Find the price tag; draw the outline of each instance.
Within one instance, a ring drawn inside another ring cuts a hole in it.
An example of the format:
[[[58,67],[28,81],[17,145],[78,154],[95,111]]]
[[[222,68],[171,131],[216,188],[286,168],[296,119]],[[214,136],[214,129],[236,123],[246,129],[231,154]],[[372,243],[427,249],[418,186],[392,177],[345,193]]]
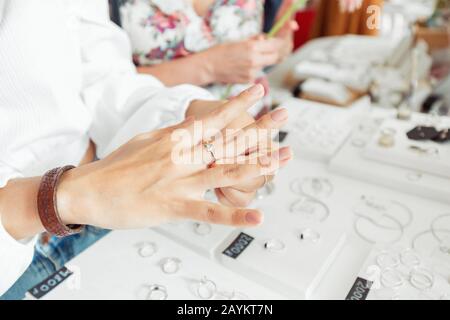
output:
[[[41,298],[59,285],[73,274],[73,272],[69,270],[65,267],[64,267],[59,270],[50,276],[34,287],[28,291],[34,298],[39,299]]]
[[[353,300],[357,301],[366,300],[372,286],[373,282],[358,277],[355,282],[351,289],[346,298],[346,300]]]
[[[254,238],[249,235],[244,233],[240,233],[236,239],[223,251],[223,254],[232,258],[235,259],[247,248],[254,239]]]

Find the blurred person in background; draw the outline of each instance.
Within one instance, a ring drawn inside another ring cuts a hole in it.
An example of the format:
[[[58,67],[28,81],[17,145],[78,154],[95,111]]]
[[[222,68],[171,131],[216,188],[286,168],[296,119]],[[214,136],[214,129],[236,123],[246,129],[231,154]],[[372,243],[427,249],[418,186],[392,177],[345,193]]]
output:
[[[225,99],[235,95],[240,91],[255,83],[262,83],[268,93],[268,87],[263,68],[279,63],[292,51],[292,36],[298,25],[292,20],[274,37],[269,39],[263,32],[264,14],[264,0],[119,0],[120,23],[130,37],[132,45],[134,61],[140,73],[153,75],[169,86],[186,83],[207,87],[216,98]],[[293,1],[285,0],[283,4],[272,1],[270,16],[281,16]],[[257,106],[253,111],[254,115],[259,111]]]

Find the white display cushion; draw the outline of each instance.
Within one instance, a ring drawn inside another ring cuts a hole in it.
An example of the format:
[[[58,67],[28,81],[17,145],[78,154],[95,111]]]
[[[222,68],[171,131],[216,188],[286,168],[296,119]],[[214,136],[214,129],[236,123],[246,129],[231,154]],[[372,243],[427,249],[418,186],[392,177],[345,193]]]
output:
[[[427,116],[415,114],[412,121],[403,121],[395,119],[387,119],[380,127],[367,146],[363,155],[368,159],[387,163],[393,165],[410,169],[420,172],[433,174],[440,177],[446,178],[450,178],[450,143],[437,143],[433,141],[417,141],[411,140],[407,137],[407,133],[418,125],[427,125]],[[395,145],[389,148],[381,146],[378,142],[383,130],[395,129],[394,140]],[[450,119],[443,116],[440,120],[440,125],[450,129]],[[430,150],[430,153],[422,153],[416,150],[411,149],[410,147],[415,147],[425,150]],[[436,155],[434,151],[438,152]]]

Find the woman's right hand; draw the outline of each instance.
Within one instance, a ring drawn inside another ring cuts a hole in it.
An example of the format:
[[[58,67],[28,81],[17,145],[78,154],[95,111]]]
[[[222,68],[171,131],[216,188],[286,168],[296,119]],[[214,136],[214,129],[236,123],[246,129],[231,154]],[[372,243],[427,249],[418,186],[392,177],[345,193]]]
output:
[[[214,83],[232,84],[243,83],[252,83],[259,76],[262,69],[268,66],[278,63],[283,58],[279,55],[286,43],[280,38],[272,38],[268,39],[263,36],[258,36],[244,41],[220,44],[209,49],[203,52],[206,56],[206,61],[209,62],[209,69]]]
[[[63,222],[67,224],[87,224],[109,229],[123,229],[147,227],[181,219],[189,219],[236,226],[254,226],[262,223],[262,214],[257,210],[229,207],[204,201],[203,197],[206,190],[236,185],[265,174],[273,172],[287,163],[293,157],[289,148],[270,151],[260,148],[271,137],[269,132],[261,138],[239,139],[245,136],[254,137],[251,130],[278,129],[287,121],[276,121],[277,117],[268,114],[255,123],[241,130],[235,135],[214,139],[216,158],[223,160],[230,158],[229,147],[233,145],[232,157],[244,154],[246,149],[258,147],[261,151],[258,155],[256,161],[251,162],[249,157],[230,164],[226,161],[209,168],[207,164],[212,161],[210,154],[202,143],[216,136],[217,130],[222,131],[236,118],[262,98],[264,91],[261,85],[256,85],[222,106],[202,119],[202,131],[198,133],[198,122],[190,119],[176,126],[144,134],[136,137],[104,159],[69,171],[63,176],[58,188],[57,199],[58,210]],[[206,161],[188,161],[177,163],[174,157],[174,148],[183,151],[194,159],[209,159]],[[191,138],[174,141],[174,136],[189,133]]]

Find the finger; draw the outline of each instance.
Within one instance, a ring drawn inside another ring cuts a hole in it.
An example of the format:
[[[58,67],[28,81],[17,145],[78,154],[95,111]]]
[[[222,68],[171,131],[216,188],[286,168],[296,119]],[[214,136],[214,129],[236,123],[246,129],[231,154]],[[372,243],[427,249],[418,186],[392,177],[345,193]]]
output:
[[[256,191],[261,188],[267,183],[271,182],[274,178],[274,175],[266,175],[266,178],[263,176],[258,177],[247,181],[237,185],[233,185],[232,187],[228,187],[239,191],[248,193],[251,192]]]
[[[255,41],[253,45],[253,49],[255,53],[266,54],[277,53],[281,48],[284,44],[280,39],[276,38],[269,38],[261,41]]]
[[[225,143],[219,155],[218,159],[227,159],[244,154],[250,150],[256,149],[257,150],[266,150],[271,149],[273,144],[272,137],[276,132],[279,129],[287,123],[288,119],[288,114],[287,110],[283,108],[279,108],[263,116],[255,122],[241,130],[233,132],[231,131],[224,134]],[[220,140],[219,142],[223,144]]]
[[[216,135],[234,120],[260,100],[264,95],[264,86],[257,84],[246,90],[230,101],[225,103],[202,119],[203,133],[200,138],[195,142],[200,143],[202,139],[206,140],[210,139]]]
[[[215,189],[214,191],[218,201],[223,205],[230,207],[233,207],[233,205],[225,196],[222,192],[221,189]]]
[[[243,192],[230,187],[226,188],[223,188],[219,189],[221,192],[231,204],[234,207],[247,207],[254,199],[256,195],[256,190],[254,190],[250,192]]]
[[[263,217],[261,211],[250,209],[243,209],[225,206],[205,201],[191,201],[187,203],[186,208],[178,217],[183,219],[187,219],[216,224],[226,225],[238,227],[250,227],[260,225],[263,221]]]
[[[275,50],[277,51],[273,51],[266,53],[264,53],[256,54],[253,59],[251,65],[252,68],[262,69],[262,68],[276,64],[279,60],[280,59],[279,50]]]
[[[186,178],[188,181],[188,185],[197,186],[201,190],[205,190],[232,186],[240,184],[262,175],[272,173],[285,165],[292,157],[292,153],[290,147],[285,147],[271,153],[258,158],[256,163],[244,164],[231,164],[218,165],[190,176],[191,177]]]

